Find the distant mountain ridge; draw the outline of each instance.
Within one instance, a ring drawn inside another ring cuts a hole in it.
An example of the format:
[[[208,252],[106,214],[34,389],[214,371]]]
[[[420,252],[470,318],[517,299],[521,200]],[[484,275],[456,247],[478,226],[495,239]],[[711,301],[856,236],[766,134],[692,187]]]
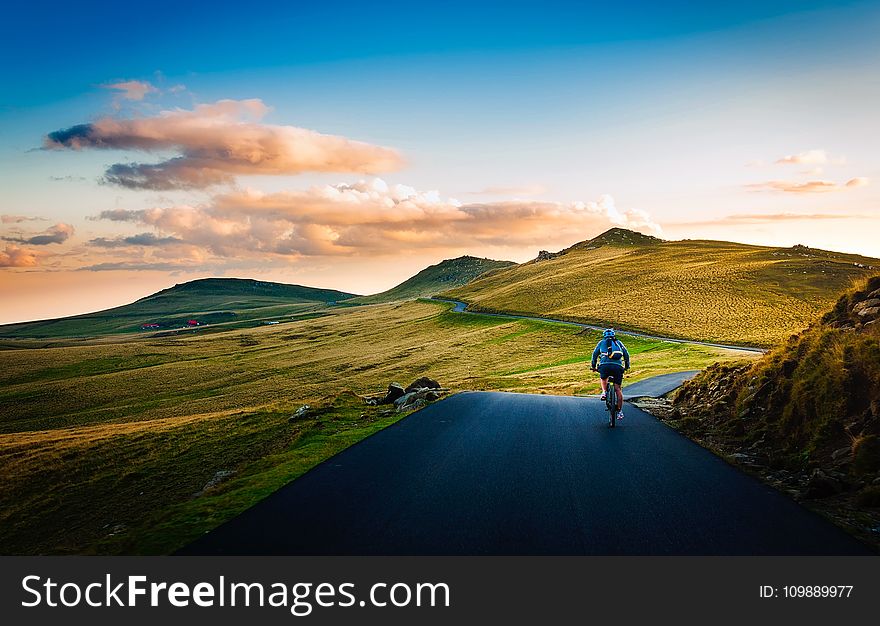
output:
[[[300,300],[330,302],[356,297],[352,294],[335,290],[310,287],[299,285],[238,278],[207,278],[180,283],[140,299],[135,302],[143,302],[158,298],[181,294],[199,294],[207,296],[227,296],[238,295],[280,297]]]
[[[167,330],[190,326],[247,321],[299,313],[335,302],[346,300],[355,296],[342,291],[247,279],[229,278],[206,278],[182,283],[142,298],[130,304],[97,312],[68,317],[0,326],[0,337],[85,337],[148,330]]]
[[[454,259],[448,259],[426,268],[394,287],[381,293],[352,299],[349,304],[372,304],[433,296],[443,291],[466,284],[479,277],[494,271],[517,265],[510,261],[501,261],[470,256],[462,256]]]

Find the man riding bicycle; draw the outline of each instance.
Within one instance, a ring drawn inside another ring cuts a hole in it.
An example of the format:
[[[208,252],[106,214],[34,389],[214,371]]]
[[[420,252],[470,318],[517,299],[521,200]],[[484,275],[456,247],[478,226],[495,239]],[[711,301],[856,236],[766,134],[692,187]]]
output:
[[[618,420],[623,419],[624,415],[622,410],[623,402],[622,383],[624,371],[630,368],[630,358],[627,350],[623,343],[617,339],[613,329],[606,329],[603,333],[603,337],[596,346],[592,355],[591,370],[599,372],[602,391],[601,400],[606,399],[608,381],[609,377],[614,383],[620,409],[617,416]]]

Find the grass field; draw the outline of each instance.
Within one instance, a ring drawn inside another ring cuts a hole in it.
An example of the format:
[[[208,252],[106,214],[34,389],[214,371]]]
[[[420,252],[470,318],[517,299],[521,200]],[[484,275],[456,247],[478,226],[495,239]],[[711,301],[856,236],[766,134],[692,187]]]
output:
[[[120,336],[89,340],[4,340],[0,350],[0,553],[167,553],[228,519],[324,459],[400,418],[385,408],[367,408],[355,394],[382,391],[391,380],[406,384],[420,375],[429,375],[452,389],[493,389],[564,394],[596,392],[597,382],[588,370],[588,359],[597,335],[558,325],[451,313],[445,304],[417,301],[367,307],[331,307],[324,317],[206,335],[151,338]],[[688,345],[633,339],[626,342],[633,357],[632,379],[681,369],[699,369],[715,361],[742,358],[743,354]],[[292,412],[306,402],[318,409],[310,418],[289,424]],[[229,479],[202,493],[204,486],[219,472],[235,472]]]
[[[823,314],[855,281],[865,278],[880,261],[863,257],[799,247],[782,249],[713,241],[661,241],[650,238],[622,237],[630,231],[615,229],[597,239],[579,244],[558,256],[501,270],[442,295],[468,302],[470,310],[528,314],[639,330],[664,336],[743,345],[770,346],[805,328]]]

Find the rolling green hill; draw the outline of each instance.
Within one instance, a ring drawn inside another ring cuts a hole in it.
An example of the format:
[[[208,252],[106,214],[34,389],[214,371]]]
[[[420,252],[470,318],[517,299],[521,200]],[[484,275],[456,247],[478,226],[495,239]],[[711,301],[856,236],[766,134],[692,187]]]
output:
[[[504,269],[442,294],[469,303],[469,310],[526,314],[599,324],[681,338],[748,345],[767,346],[784,339],[818,319],[854,282],[867,276],[880,265],[880,260],[804,247],[777,248],[704,240],[665,241],[616,227],[591,240],[581,242],[556,254],[543,252],[533,261]]]
[[[452,288],[464,285],[489,272],[515,265],[513,262],[488,259],[469,256],[464,256],[454,259],[446,260],[426,268],[400,284],[382,293],[354,298],[348,302],[352,304],[371,304],[405,300],[431,296]]]
[[[209,278],[176,285],[126,305],[102,311],[70,317],[0,326],[0,338],[30,338],[88,336],[144,331],[143,325],[155,325],[145,330],[156,332],[170,331],[186,326],[190,319],[203,325],[230,324],[308,313],[329,303],[351,298],[352,294],[331,290],[247,279],[221,278]]]

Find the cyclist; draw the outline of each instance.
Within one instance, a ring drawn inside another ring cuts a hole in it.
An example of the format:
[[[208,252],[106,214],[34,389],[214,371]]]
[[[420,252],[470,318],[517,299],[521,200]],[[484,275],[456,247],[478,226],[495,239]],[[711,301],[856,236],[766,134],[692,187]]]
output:
[[[605,401],[607,392],[607,382],[609,378],[614,382],[620,409],[617,416],[618,421],[624,417],[622,409],[623,403],[622,383],[624,371],[630,368],[630,357],[626,348],[622,342],[616,338],[614,329],[607,329],[603,331],[603,336],[596,346],[592,355],[591,370],[599,372],[602,391],[601,400]]]

